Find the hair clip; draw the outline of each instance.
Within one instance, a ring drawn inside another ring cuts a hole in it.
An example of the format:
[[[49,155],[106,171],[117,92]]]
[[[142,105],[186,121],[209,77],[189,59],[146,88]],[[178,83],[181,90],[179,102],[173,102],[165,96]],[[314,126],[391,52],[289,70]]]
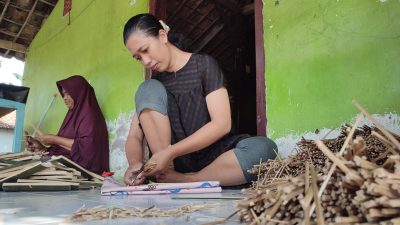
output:
[[[164,21],[160,20],[159,21],[163,28],[167,33],[170,31],[170,28]]]

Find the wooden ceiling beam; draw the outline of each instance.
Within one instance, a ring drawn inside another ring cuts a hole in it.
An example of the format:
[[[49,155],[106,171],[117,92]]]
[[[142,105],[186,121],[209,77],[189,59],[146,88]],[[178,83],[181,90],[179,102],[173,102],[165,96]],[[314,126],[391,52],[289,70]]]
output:
[[[203,40],[200,44],[195,51],[195,53],[197,53],[203,49],[219,32],[224,28],[224,25],[222,24],[218,26],[213,29]]]
[[[181,0],[181,3],[177,6],[179,7],[176,7],[172,13],[170,13],[167,19],[168,19],[168,23],[172,24],[175,19],[176,21],[176,16],[179,11],[183,6],[186,2],[188,0]]]
[[[196,25],[195,25],[190,29],[186,35],[187,36],[189,37],[190,35],[198,26],[199,25],[204,21],[204,19],[208,17],[210,13],[214,10],[215,6],[214,3],[213,5],[210,6],[212,7],[209,7],[199,20]]]
[[[0,48],[1,48],[13,51],[24,53],[26,53],[27,47],[21,44],[20,44],[10,41],[4,40],[0,40]]]
[[[55,4],[52,3],[45,0],[39,0],[42,2],[53,7],[55,7]]]
[[[15,37],[14,36],[13,42],[16,42],[17,38],[18,39],[25,27],[32,15],[35,10],[37,4],[39,0],[35,0],[35,1],[25,20],[19,31]],[[4,55],[5,58],[8,55],[9,51],[8,49]]]
[[[7,1],[4,6],[3,10],[0,16],[0,24],[1,22],[4,17],[5,13],[7,10],[8,6],[10,2],[10,0],[7,0]]]
[[[21,26],[22,26],[22,23],[16,22],[7,18],[3,18],[3,20],[4,20],[11,23]]]
[[[28,12],[31,10],[26,8],[25,8],[12,3],[10,3],[10,7],[11,6],[15,8],[22,10],[26,12]],[[44,14],[39,12],[40,11],[35,12],[37,11],[34,11],[33,14],[43,17],[46,17],[44,18],[48,17],[48,16]]]
[[[14,33],[4,29],[0,28],[0,33],[1,33],[14,37],[18,34],[16,33]]]
[[[185,21],[187,21],[190,17],[196,10],[203,1],[196,1],[196,3],[187,15],[181,22],[180,20],[180,23],[174,28],[172,29],[179,31],[182,26],[186,24]]]
[[[218,20],[218,18],[216,19],[209,24],[204,30],[204,32],[200,35],[195,35],[197,36],[190,44],[190,46],[196,45],[195,44],[197,41],[198,40],[213,26],[214,26],[214,25]]]

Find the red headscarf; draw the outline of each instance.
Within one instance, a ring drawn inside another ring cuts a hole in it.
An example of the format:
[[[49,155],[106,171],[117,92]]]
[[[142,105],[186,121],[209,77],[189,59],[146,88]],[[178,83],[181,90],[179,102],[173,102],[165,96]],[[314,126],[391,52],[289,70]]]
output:
[[[107,128],[104,117],[99,106],[92,86],[81,76],[76,75],[57,82],[57,86],[62,96],[63,96],[63,89],[71,96],[74,101],[74,107],[68,111],[57,135],[61,137],[75,139],[70,152],[60,146],[53,146],[50,150],[50,155],[63,155],[68,157],[85,168],[96,173],[100,174],[105,171],[109,171],[109,145]]]

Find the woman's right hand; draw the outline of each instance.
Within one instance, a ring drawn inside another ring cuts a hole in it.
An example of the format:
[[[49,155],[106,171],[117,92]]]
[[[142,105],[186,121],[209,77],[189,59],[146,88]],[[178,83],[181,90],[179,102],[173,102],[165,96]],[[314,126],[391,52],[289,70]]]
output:
[[[34,138],[30,136],[26,136],[25,142],[25,146],[26,150],[33,152],[40,152],[48,150],[46,148],[46,147],[37,140]]]
[[[133,186],[139,185],[144,183],[145,179],[145,177],[136,178],[142,172],[143,166],[144,165],[136,165],[134,166],[129,166],[126,171],[124,177],[124,183],[129,186],[135,185]]]

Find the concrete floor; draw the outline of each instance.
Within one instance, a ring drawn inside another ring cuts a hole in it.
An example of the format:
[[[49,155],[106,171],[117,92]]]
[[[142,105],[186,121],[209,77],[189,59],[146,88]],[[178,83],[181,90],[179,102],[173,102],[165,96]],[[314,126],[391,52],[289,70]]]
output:
[[[63,220],[71,215],[84,204],[88,208],[94,207],[100,205],[107,207],[113,207],[117,206],[124,207],[140,207],[147,208],[153,205],[161,209],[174,209],[187,204],[197,204],[218,203],[222,206],[215,209],[195,212],[181,217],[173,218],[138,218],[103,220],[75,223],[73,224],[92,225],[114,224],[154,224],[158,225],[165,224],[203,224],[225,218],[236,211],[235,204],[238,200],[228,200],[224,199],[210,200],[197,199],[193,200],[183,199],[172,199],[172,196],[185,196],[185,194],[175,195],[122,196],[100,196],[100,189],[93,189],[95,190],[55,192],[0,192],[0,225],[49,224],[66,224]],[[213,196],[218,197],[222,196],[239,197],[243,197],[239,190],[223,190],[222,193],[207,194],[207,196]],[[240,224],[237,214],[224,224]],[[205,196],[205,194],[197,195],[198,196]]]

